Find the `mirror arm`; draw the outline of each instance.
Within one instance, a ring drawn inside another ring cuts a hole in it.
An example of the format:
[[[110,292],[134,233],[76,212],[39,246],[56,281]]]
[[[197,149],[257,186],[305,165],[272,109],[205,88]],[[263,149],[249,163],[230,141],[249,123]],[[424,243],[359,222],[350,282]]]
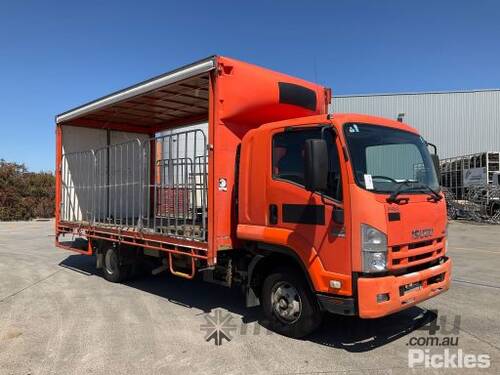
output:
[[[332,214],[333,221],[338,224],[344,225],[344,211],[343,207],[339,207],[336,205],[332,203],[327,202],[325,199],[323,192],[320,192],[320,194],[322,202],[325,206],[329,206],[333,207]],[[336,213],[341,215],[341,218],[339,219],[336,218]]]
[[[321,129],[321,139],[326,140],[326,135],[325,137],[326,130],[331,129],[331,126],[322,126]]]
[[[427,146],[429,146],[433,148],[434,150],[434,154],[437,154],[437,147],[436,145],[426,141]]]

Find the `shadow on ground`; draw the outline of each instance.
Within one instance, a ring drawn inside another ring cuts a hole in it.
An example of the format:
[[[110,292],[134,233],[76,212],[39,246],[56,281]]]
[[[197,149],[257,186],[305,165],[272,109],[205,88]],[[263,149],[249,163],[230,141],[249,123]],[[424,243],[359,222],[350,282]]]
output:
[[[413,307],[384,318],[366,320],[355,317],[338,316],[327,314],[321,327],[316,332],[304,339],[321,345],[343,349],[350,352],[363,352],[372,350],[403,337],[437,319],[437,313],[417,307]],[[237,289],[231,289],[214,284],[206,283],[200,280],[187,280],[164,273],[156,276],[146,276],[126,282],[125,285],[159,297],[187,308],[195,308],[203,311],[202,315],[219,308],[242,316],[242,323],[247,324],[258,322],[265,326],[261,319],[260,308],[245,308],[243,294]],[[88,276],[99,275],[99,271],[95,270],[95,258],[83,255],[70,255],[59,264],[60,266]]]

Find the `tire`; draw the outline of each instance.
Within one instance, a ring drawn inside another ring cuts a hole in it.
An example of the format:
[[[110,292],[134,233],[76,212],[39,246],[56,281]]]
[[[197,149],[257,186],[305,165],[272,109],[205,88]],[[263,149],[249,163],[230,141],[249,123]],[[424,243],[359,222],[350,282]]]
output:
[[[103,256],[103,266],[102,270],[104,278],[108,281],[115,283],[119,283],[125,280],[129,277],[130,273],[130,266],[121,264],[119,253],[118,249],[112,246],[110,246],[104,249]]]
[[[281,268],[275,270],[267,276],[263,283],[261,295],[261,301],[264,315],[266,320],[263,322],[269,329],[285,336],[296,338],[301,338],[313,332],[321,323],[322,319],[322,315],[317,301],[311,292],[309,287],[303,279],[300,273],[291,268]]]
[[[500,210],[500,203],[494,203],[492,204],[491,205],[490,212],[490,216],[494,217]]]
[[[457,220],[458,218],[458,214],[456,209],[451,209],[448,211],[448,215],[449,219],[453,220]]]

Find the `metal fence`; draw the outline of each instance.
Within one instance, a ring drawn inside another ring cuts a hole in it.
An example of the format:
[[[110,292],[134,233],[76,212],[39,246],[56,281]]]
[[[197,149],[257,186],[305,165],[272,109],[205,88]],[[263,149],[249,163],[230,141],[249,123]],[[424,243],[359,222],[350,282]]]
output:
[[[71,222],[76,222],[88,225],[104,226],[139,231],[147,231],[196,240],[207,240],[207,196],[208,184],[207,179],[208,169],[207,138],[205,132],[199,128],[155,137],[143,142],[138,139],[93,150],[64,154],[62,158],[62,179],[61,220]]]

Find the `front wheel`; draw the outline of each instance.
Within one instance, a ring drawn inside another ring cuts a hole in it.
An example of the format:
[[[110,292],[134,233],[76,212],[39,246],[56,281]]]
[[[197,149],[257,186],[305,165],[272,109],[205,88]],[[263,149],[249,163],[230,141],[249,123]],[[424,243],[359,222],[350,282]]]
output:
[[[303,337],[313,332],[320,324],[322,319],[322,315],[317,302],[302,277],[291,269],[279,269],[270,274],[263,283],[261,300],[267,324],[271,330],[286,336],[297,338]]]

